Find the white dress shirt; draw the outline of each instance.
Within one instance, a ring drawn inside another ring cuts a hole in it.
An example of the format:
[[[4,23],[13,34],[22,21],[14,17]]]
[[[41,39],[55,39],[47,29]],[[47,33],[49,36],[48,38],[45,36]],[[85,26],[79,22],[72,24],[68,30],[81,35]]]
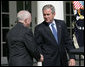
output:
[[[53,19],[53,22],[49,24],[49,26],[52,32],[53,32],[52,27],[51,28],[52,23],[53,23],[57,33],[57,29],[55,21]]]

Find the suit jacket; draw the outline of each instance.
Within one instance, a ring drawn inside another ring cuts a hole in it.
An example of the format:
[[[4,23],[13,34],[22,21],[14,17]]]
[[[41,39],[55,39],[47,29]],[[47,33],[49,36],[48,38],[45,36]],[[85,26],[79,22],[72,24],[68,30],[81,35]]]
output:
[[[7,35],[7,40],[9,51],[9,66],[32,66],[33,64],[33,57],[36,58],[37,62],[40,58],[40,54],[38,50],[37,51],[37,47],[33,37],[33,34],[31,30],[25,27],[24,26],[22,23],[18,22],[15,26],[15,27],[10,30]]]
[[[72,41],[70,37],[68,32],[67,31],[66,25],[65,25],[64,21],[59,20],[55,20],[57,26],[58,32],[58,39],[59,43],[57,43],[49,27],[48,23],[47,23],[44,21],[40,24],[35,27],[35,31],[34,36],[35,34],[35,39],[38,45],[38,47],[40,51],[44,56],[44,59],[43,66],[64,66],[68,65],[67,52],[69,52],[69,50],[74,48],[73,42]],[[74,58],[74,56],[69,54],[70,59],[71,58]]]

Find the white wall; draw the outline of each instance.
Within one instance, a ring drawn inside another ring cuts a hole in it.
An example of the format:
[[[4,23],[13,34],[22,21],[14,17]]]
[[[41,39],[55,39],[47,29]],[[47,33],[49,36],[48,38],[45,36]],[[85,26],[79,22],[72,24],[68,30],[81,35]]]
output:
[[[56,16],[55,14],[55,19],[59,19],[64,20],[64,16],[63,5],[63,1],[37,1],[37,22],[38,24],[42,22],[44,19],[43,18],[42,9],[44,5],[48,4],[52,4],[55,8]]]

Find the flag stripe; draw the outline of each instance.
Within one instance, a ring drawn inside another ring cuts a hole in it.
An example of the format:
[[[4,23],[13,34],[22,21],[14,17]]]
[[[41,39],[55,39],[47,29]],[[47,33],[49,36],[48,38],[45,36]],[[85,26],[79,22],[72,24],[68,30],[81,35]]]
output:
[[[78,1],[73,1],[73,8],[79,10],[77,9],[83,8],[83,5]]]

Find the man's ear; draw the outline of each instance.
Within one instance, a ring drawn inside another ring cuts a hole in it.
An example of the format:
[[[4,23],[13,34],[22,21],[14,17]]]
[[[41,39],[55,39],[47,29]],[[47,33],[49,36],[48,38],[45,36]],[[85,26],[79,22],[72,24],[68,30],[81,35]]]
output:
[[[27,23],[27,19],[25,19],[24,22]]]
[[[56,14],[57,13],[54,13],[54,17]]]

